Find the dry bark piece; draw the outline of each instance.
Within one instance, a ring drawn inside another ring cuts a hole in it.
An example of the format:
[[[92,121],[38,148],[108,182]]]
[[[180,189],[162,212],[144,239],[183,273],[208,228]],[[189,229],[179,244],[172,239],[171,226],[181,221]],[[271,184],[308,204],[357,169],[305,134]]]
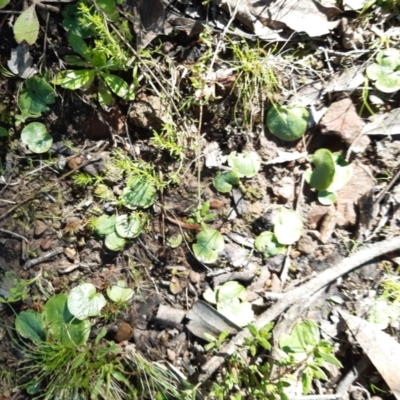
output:
[[[346,144],[351,145],[364,128],[365,124],[358,115],[354,105],[350,98],[346,98],[331,104],[328,110],[322,118],[320,124],[322,134],[331,134],[339,136]],[[354,147],[352,148],[354,152],[361,152],[366,149],[370,142],[369,138],[366,136],[362,136],[356,143]]]
[[[157,322],[165,326],[172,326],[172,327],[180,325],[182,321],[185,316],[185,311],[167,306],[161,304],[158,310],[156,318]]]
[[[47,224],[40,220],[36,220],[35,223],[35,227],[34,234],[35,236],[39,236],[43,234],[48,228],[48,226]]]

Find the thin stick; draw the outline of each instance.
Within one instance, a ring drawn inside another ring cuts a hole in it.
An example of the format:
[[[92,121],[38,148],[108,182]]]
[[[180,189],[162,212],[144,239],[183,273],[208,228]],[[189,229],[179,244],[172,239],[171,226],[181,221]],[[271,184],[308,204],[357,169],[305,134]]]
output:
[[[28,239],[27,239],[24,237],[18,234],[11,231],[10,231],[0,228],[0,231],[11,235],[19,238],[23,240],[27,243],[29,243]]]
[[[400,248],[400,236],[388,239],[367,246],[334,266],[322,272],[308,282],[289,292],[283,299],[272,306],[262,314],[259,317],[254,324],[258,330],[276,318],[283,312],[293,304],[305,301],[314,293],[344,275],[361,266],[372,259]],[[223,347],[217,355],[213,357],[201,367],[202,373],[199,377],[199,382],[206,382],[211,376],[221,365],[224,361],[236,351],[238,346],[241,346],[244,342],[245,338],[251,337],[249,330],[245,328],[234,337],[228,344]]]
[[[38,264],[63,252],[63,248],[61,247],[60,247],[48,252],[37,258],[29,260],[24,264],[23,269],[26,270]]]

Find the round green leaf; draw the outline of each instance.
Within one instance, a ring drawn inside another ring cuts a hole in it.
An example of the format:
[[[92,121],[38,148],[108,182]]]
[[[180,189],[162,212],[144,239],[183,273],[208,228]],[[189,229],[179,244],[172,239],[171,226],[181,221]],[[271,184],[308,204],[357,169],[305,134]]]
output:
[[[312,162],[315,166],[312,172],[308,177],[306,174],[306,178],[310,186],[318,190],[326,190],[332,184],[335,173],[335,165],[334,158],[332,154],[329,150],[325,149],[319,149],[313,154],[312,158]]]
[[[303,222],[299,215],[295,211],[291,210],[283,210],[278,214],[276,223],[274,227],[274,233],[277,239],[280,244],[289,245],[293,244],[300,239],[303,231]]]
[[[115,232],[106,235],[104,244],[109,250],[114,251],[118,251],[122,249],[125,245],[126,242],[125,239],[120,236]]]
[[[396,49],[392,48],[384,50],[378,53],[376,57],[376,60],[378,64],[384,67],[390,68],[391,70],[395,70],[396,68],[400,66],[400,52]]]
[[[239,178],[238,174],[234,171],[230,171],[226,172],[220,173],[214,177],[213,181],[213,185],[217,191],[221,192],[222,193],[226,193],[230,192],[233,186],[238,184],[239,182]]]
[[[266,118],[268,128],[270,132],[282,140],[289,141],[293,141],[302,137],[305,133],[307,131],[310,114],[306,108],[297,106],[278,106],[276,107],[272,107],[268,110]]]
[[[228,163],[232,170],[237,173],[238,177],[242,177],[251,178],[257,174],[261,166],[261,160],[259,156],[256,152],[245,152],[237,154],[236,152],[231,152],[228,158]]]
[[[75,90],[84,86],[89,88],[95,77],[95,70],[89,69],[83,69],[81,70],[67,70],[59,72],[56,76],[54,80],[54,84],[59,85],[64,88],[72,90]]]
[[[49,150],[53,142],[53,138],[47,134],[47,130],[44,124],[37,122],[33,122],[24,127],[21,133],[21,139],[28,147],[32,152],[37,153],[43,153]]]
[[[213,229],[205,229],[196,236],[197,243],[193,245],[193,250],[196,257],[200,262],[207,263],[212,263],[216,261],[218,257],[218,253],[224,249],[224,241],[222,236],[217,230]]]
[[[116,219],[116,215],[114,214],[110,216],[106,215],[103,215],[99,217],[95,220],[95,229],[98,235],[106,235],[114,232],[115,231]]]
[[[130,179],[127,186],[123,191],[121,197],[121,201],[128,207],[133,209],[139,207],[145,208],[149,207],[154,203],[156,194],[156,189],[151,182],[147,181],[140,177],[135,177]]]
[[[380,91],[384,93],[392,93],[397,91],[400,90],[400,71],[391,71],[386,74],[382,74],[384,75],[378,79],[375,83],[375,87]]]
[[[28,338],[35,342],[41,342],[46,340],[46,334],[44,330],[44,327],[42,315],[37,312],[33,310],[23,311],[17,315],[15,322],[15,326],[18,333],[23,337]]]
[[[231,321],[237,325],[241,327],[246,326],[254,320],[254,313],[251,304],[248,302],[240,302],[239,299],[235,299],[228,303],[217,303],[217,310],[223,315]]]
[[[135,238],[141,233],[142,229],[142,223],[140,217],[136,214],[132,214],[128,220],[128,215],[125,214],[117,217],[116,222],[115,228],[116,232],[120,237],[125,238]]]
[[[255,246],[256,250],[263,254],[265,258],[271,257],[281,253],[285,250],[285,246],[281,245],[278,241],[274,233],[272,232],[263,232],[255,239]]]
[[[337,199],[337,195],[335,192],[325,191],[319,191],[318,194],[318,201],[323,205],[330,205],[335,203]]]
[[[106,301],[104,297],[101,293],[96,293],[96,288],[93,284],[89,283],[84,283],[72,289],[68,297],[68,302],[67,302],[70,313],[80,320],[83,320],[91,316],[96,316],[100,314],[102,308],[106,305]]]
[[[39,22],[36,13],[35,8],[35,4],[32,5],[22,12],[16,20],[14,24],[14,34],[16,42],[20,43],[24,41],[30,45],[32,45],[37,39],[39,32]]]
[[[87,321],[83,321],[74,317],[71,313],[68,307],[68,296],[64,294],[57,294],[48,300],[44,308],[44,312],[45,318],[54,339],[67,346],[76,346],[85,344],[89,336],[91,324]]]
[[[113,301],[117,303],[127,302],[134,295],[134,291],[130,288],[126,288],[126,282],[122,280],[118,281],[117,285],[114,285],[107,289],[107,294],[109,298]]]

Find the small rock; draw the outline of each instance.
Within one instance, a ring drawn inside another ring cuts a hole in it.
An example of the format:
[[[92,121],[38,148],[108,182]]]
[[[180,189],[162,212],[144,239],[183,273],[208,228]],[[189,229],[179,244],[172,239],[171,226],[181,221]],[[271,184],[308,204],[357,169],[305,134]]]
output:
[[[48,228],[48,225],[44,223],[44,222],[40,220],[36,220],[35,225],[35,229],[34,234],[35,236],[39,236],[45,232]]]
[[[201,281],[200,280],[201,277],[199,273],[192,270],[189,273],[189,277],[190,281],[194,284],[197,284]]]
[[[310,212],[309,210],[308,215],[308,228],[312,230],[316,230],[324,215],[328,213],[330,209],[334,208],[334,205],[328,206],[321,205],[315,202],[311,204]]]
[[[121,321],[118,327],[118,330],[114,337],[114,339],[117,343],[121,343],[121,342],[130,340],[132,338],[133,334],[133,329],[130,324],[126,323],[127,322]]]
[[[133,106],[129,114],[129,118],[136,126],[148,129],[157,131],[161,130],[164,123],[167,122],[168,115],[159,97],[152,95],[147,95],[143,93],[133,102]]]
[[[297,249],[302,253],[307,255],[313,253],[316,247],[316,243],[312,240],[310,236],[306,235],[305,235],[301,237],[297,244]]]
[[[282,291],[281,283],[280,279],[277,274],[273,273],[271,277],[271,281],[270,290],[273,292],[278,293]]]
[[[274,193],[281,201],[285,202],[289,202],[293,200],[295,191],[295,182],[293,178],[288,176],[289,177],[283,177],[273,189]]]
[[[77,254],[77,253],[76,249],[67,247],[63,251],[64,255],[71,261],[74,261]]]
[[[166,350],[167,355],[167,359],[168,358],[170,362],[174,363],[176,359],[176,354],[173,350],[169,349]]]
[[[213,199],[211,200],[210,201],[210,209],[219,209],[223,207],[224,207],[225,203],[221,200],[217,199]]]
[[[82,158],[78,156],[70,158],[69,158],[67,162],[68,167],[73,170],[74,169],[78,168],[81,164],[82,162]]]

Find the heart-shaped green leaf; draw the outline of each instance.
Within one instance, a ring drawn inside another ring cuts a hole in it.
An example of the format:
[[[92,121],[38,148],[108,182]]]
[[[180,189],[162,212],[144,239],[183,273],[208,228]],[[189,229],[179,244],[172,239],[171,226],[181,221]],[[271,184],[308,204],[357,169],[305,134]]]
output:
[[[96,288],[93,284],[89,283],[84,283],[72,289],[68,297],[68,308],[71,314],[77,318],[83,320],[91,316],[96,316],[100,314],[102,308],[106,305],[106,301],[104,297],[101,293],[96,293]]]
[[[47,134],[47,130],[44,124],[37,122],[33,122],[24,127],[21,133],[21,138],[22,142],[26,144],[31,151],[35,153],[43,153],[49,150],[53,142],[53,138]]]
[[[302,137],[305,133],[307,131],[310,115],[306,108],[297,106],[275,106],[277,107],[272,107],[268,110],[266,118],[267,126],[270,132],[282,140],[289,141],[293,141]]]
[[[274,226],[274,233],[277,239],[280,244],[289,245],[293,244],[300,239],[303,231],[303,222],[299,215],[294,211],[285,209],[278,214],[276,222]]]
[[[217,191],[221,192],[222,193],[227,193],[231,191],[233,186],[237,185],[239,182],[239,178],[238,174],[234,171],[230,171],[226,172],[220,173],[215,176],[213,180],[213,185]]]
[[[320,191],[327,190],[332,183],[335,173],[335,163],[334,158],[332,154],[329,150],[325,149],[319,149],[313,154],[312,158],[312,162],[315,167],[310,174],[306,175],[306,179],[310,185],[312,187]]]
[[[272,232],[263,232],[255,239],[255,246],[256,250],[263,254],[265,258],[271,257],[283,253],[286,247],[279,243],[274,233]]]
[[[197,243],[193,245],[193,250],[196,257],[200,262],[207,263],[212,263],[216,261],[218,257],[218,253],[224,249],[224,241],[222,236],[217,230],[213,229],[205,229],[196,236]]]
[[[245,152],[241,153],[231,152],[228,158],[228,163],[234,172],[236,172],[239,177],[251,178],[257,174],[261,166],[261,160],[259,156],[256,152]]]
[[[99,217],[95,220],[95,229],[98,235],[106,235],[114,232],[115,231],[116,219],[116,215],[114,214],[110,216],[106,215],[103,215]]]
[[[125,239],[120,236],[115,232],[106,235],[104,244],[109,250],[114,251],[118,251],[122,249],[125,245],[126,243]]]
[[[142,229],[142,222],[140,218],[137,214],[131,214],[128,219],[128,215],[124,214],[117,217],[115,226],[116,232],[120,237],[125,238],[135,238],[141,233]]]
[[[140,177],[133,177],[128,181],[128,185],[123,191],[121,197],[121,201],[128,207],[133,209],[139,207],[145,208],[149,207],[154,203],[156,194],[156,189],[151,182],[147,181]]]
[[[107,289],[107,294],[109,298],[113,301],[117,303],[121,303],[126,302],[130,299],[131,299],[134,294],[134,292],[131,288],[127,288],[126,286],[126,282],[122,280],[118,281],[116,285],[114,285]]]
[[[44,314],[46,321],[48,324],[53,338],[66,346],[77,346],[85,344],[89,336],[90,330],[90,323],[87,321],[83,321],[74,317],[71,313],[68,307],[68,296],[64,294],[57,294],[48,300],[44,308]]]

